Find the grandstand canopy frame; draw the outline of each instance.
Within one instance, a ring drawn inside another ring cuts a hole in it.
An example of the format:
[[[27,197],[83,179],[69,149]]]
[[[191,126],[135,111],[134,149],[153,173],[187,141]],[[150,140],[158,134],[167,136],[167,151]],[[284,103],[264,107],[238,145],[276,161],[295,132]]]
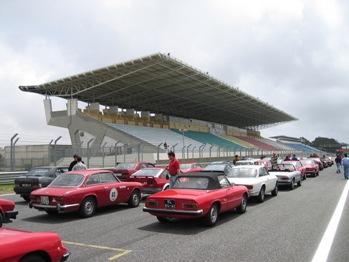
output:
[[[36,93],[46,96],[53,96],[68,99],[73,98],[88,103],[98,103],[104,107],[117,106],[123,109],[133,108],[137,111],[148,111],[152,113],[191,119],[197,119],[247,129],[258,130],[298,119],[236,88],[218,80],[204,72],[198,70],[170,56],[170,54],[157,53],[148,56],[75,75],[47,83],[31,86],[19,86],[20,91]]]

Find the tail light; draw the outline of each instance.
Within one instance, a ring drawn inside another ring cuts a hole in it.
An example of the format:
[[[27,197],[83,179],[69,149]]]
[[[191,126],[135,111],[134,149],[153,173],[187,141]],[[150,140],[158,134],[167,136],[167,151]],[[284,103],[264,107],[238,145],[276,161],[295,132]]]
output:
[[[148,200],[147,198],[145,205],[148,207],[158,207],[159,206],[159,202],[153,199]]]
[[[189,202],[184,202],[183,201],[182,206],[183,209],[196,210],[198,209],[198,205],[197,203]]]

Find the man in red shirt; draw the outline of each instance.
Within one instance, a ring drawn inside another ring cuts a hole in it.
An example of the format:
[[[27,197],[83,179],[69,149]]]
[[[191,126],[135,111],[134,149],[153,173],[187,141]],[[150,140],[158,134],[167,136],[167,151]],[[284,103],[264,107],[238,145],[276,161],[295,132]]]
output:
[[[168,157],[170,161],[169,166],[168,164],[168,169],[170,176],[170,187],[171,189],[177,176],[178,175],[180,174],[180,165],[179,160],[175,158],[175,153],[171,151],[169,152],[168,153]]]

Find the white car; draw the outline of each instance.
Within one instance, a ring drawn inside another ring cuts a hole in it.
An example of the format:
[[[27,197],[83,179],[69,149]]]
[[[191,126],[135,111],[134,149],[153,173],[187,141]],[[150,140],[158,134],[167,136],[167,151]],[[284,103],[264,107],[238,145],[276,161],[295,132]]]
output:
[[[250,196],[256,196],[259,202],[263,202],[265,197],[265,193],[270,193],[275,197],[278,193],[278,178],[273,174],[269,173],[265,166],[257,165],[241,165],[239,166],[234,166],[231,173],[227,177],[230,183],[237,185],[241,185],[246,186],[249,190]]]
[[[301,186],[302,178],[301,172],[297,170],[295,166],[291,163],[284,162],[284,163],[273,166],[273,169],[269,171],[271,175],[272,174],[276,175],[278,178],[278,184],[281,185],[288,185],[291,190],[293,190],[296,183],[299,186]]]

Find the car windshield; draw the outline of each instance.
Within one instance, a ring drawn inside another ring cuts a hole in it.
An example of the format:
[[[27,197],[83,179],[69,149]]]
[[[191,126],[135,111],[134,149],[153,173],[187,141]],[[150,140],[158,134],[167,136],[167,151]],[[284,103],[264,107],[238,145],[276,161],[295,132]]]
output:
[[[191,169],[191,164],[180,164],[180,169]]]
[[[301,160],[301,163],[304,165],[310,165],[314,164],[313,160]]]
[[[226,166],[226,164],[210,164],[204,168],[204,170],[217,171],[224,171]]]
[[[206,177],[195,177],[179,176],[176,180],[172,188],[173,189],[197,189],[204,190],[208,189],[209,181],[210,180]]]
[[[33,176],[40,177],[45,175],[51,168],[34,168],[36,169],[32,169],[25,175],[28,176]]]
[[[136,163],[121,163],[117,165],[116,168],[121,169],[131,169],[135,167],[136,165]]]
[[[233,168],[231,172],[229,173],[227,177],[231,177],[232,178],[236,177],[243,178],[253,178],[257,176],[257,170],[253,168]]]
[[[84,176],[80,174],[62,174],[56,178],[49,186],[50,187],[77,187],[81,185],[84,180]]]
[[[139,177],[142,176],[151,176],[153,177],[158,175],[161,170],[162,169],[142,169],[133,174],[133,176]]]

